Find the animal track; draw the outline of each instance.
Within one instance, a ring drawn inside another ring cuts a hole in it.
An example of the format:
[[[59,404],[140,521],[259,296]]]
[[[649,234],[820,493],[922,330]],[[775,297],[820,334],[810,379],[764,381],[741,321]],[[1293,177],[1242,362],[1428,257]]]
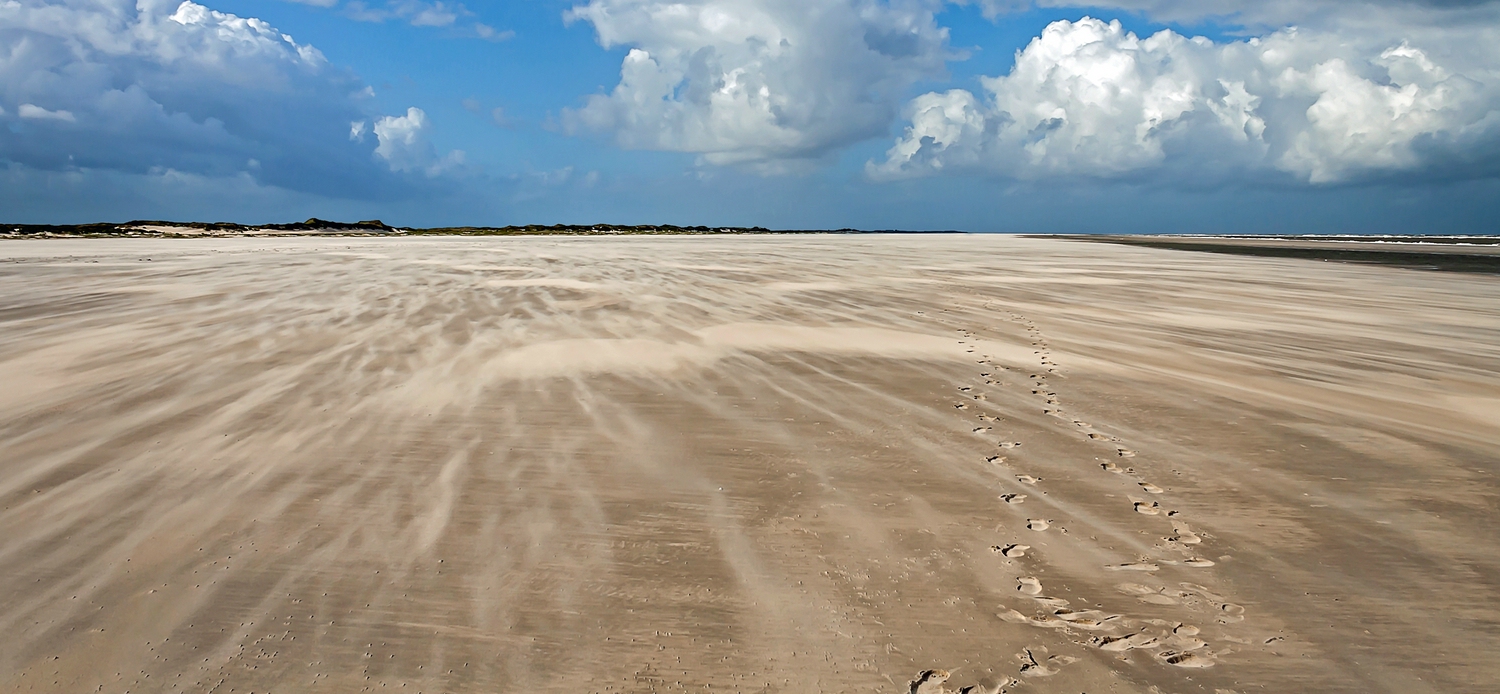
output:
[[[1150,495],[1141,499],[1125,495],[1138,515],[1170,518],[1171,535],[1160,538],[1157,551],[1172,550],[1173,560],[1142,555],[1139,559],[1102,567],[1107,571],[1133,572],[1150,583],[1165,566],[1168,572],[1215,566],[1215,562],[1192,554],[1206,538],[1153,498],[1166,494],[1169,490],[1148,481],[1118,459],[1138,456],[1120,437],[1098,430],[1075,414],[1067,412],[1061,397],[1050,381],[1058,366],[1038,326],[1013,311],[1009,318],[1026,329],[1035,356],[1030,373],[999,365],[986,354],[973,382],[954,385],[965,396],[955,409],[973,411],[978,421],[970,425],[972,433],[981,436],[997,429],[988,423],[1006,420],[990,413],[988,405],[972,406],[994,394],[1000,400],[1000,389],[1021,385],[1041,404],[1043,413],[1070,424],[1088,445],[1097,442],[1115,452],[1114,462],[1097,459],[1102,471],[1129,476],[1130,490]],[[1177,621],[1109,612],[1104,603],[1086,602],[1073,609],[1067,599],[1046,596],[1039,577],[1016,578],[1018,597],[1028,604],[1018,610],[1002,605],[995,615],[1005,622],[1058,631],[1068,639],[1128,660],[1127,651],[1150,651],[1151,660],[1166,666],[1186,669],[1212,667],[1217,657],[1197,628]],[[1189,610],[1225,626],[1244,619],[1244,609],[1196,584],[1181,584],[1181,589],[1122,582],[1117,589],[1148,616],[1155,608],[1170,607],[1174,611]],[[1019,681],[984,682],[959,689],[948,689],[949,672],[925,671],[911,682],[911,694],[997,694]],[[1065,655],[1049,656],[1046,648],[1032,647],[1019,654],[1022,678],[1048,677],[1076,659]],[[1010,560],[1028,560],[1038,554],[1031,546],[1015,542],[992,545],[991,550]],[[984,456],[991,465],[1008,465],[1009,451],[1021,448],[1021,441],[1003,440],[994,443],[1005,454]],[[970,353],[978,350],[977,332],[960,328],[960,343]],[[1028,517],[1026,528],[1038,533],[1053,529],[1054,521]],[[1017,474],[1009,467],[1005,468],[1022,485],[1038,485],[1044,480],[1032,474]],[[1007,505],[1025,503],[1027,494],[1003,493],[997,497]],[[1030,382],[1007,381],[1006,373],[1016,376],[1029,375]]]
[[[1133,501],[1134,509],[1136,512],[1146,515],[1160,515],[1161,511],[1159,504],[1155,502]]]
[[[1004,546],[996,546],[992,547],[993,550],[1000,553],[1004,556],[1010,558],[1022,557],[1031,547],[1027,545],[1019,544],[1012,544]]]
[[[1185,545],[1195,545],[1201,543],[1201,537],[1192,531],[1186,524],[1174,521],[1172,524],[1174,531],[1174,535],[1167,540]]]

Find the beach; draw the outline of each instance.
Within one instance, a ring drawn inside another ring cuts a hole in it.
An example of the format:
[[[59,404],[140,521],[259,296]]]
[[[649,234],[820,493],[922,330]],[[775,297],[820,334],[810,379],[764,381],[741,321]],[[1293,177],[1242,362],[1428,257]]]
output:
[[[1430,694],[1500,690],[1500,276],[996,235],[889,235],[696,237],[47,239],[0,241],[0,692],[937,692],[974,685],[1020,692]]]

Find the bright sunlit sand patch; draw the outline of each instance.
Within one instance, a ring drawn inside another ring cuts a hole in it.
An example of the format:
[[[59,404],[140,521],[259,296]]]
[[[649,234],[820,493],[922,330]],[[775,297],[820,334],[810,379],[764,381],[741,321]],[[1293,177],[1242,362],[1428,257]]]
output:
[[[852,289],[854,285],[841,282],[787,282],[774,282],[763,285],[766,289],[775,291],[794,292],[841,291]]]
[[[494,279],[487,280],[483,283],[488,287],[503,288],[519,288],[523,287],[536,288],[551,288],[581,290],[592,290],[602,288],[600,284],[568,278],[547,278]]]

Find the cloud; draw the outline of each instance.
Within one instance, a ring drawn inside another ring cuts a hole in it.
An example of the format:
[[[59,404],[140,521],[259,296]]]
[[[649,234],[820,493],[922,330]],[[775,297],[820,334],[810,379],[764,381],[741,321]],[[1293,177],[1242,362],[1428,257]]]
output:
[[[622,63],[620,83],[609,93],[590,96],[583,107],[564,111],[561,124],[568,133],[605,133],[625,148],[699,153],[710,164],[745,164],[767,171],[797,168],[840,147],[886,132],[898,111],[903,92],[920,79],[942,76],[949,57],[947,30],[936,25],[933,3],[914,0],[594,0],[567,12],[568,21],[587,21],[595,27],[600,45],[631,47]]]
[[[414,26],[436,27],[453,25],[460,17],[473,14],[460,4],[450,4],[439,1],[433,2],[426,2],[419,0],[394,0],[372,7],[358,0],[353,0],[345,4],[345,12],[356,21],[383,22],[394,19],[406,22]]]
[[[463,4],[438,0],[386,0],[382,2],[368,3],[363,0],[350,0],[342,5],[342,14],[357,21],[376,23],[399,21],[418,27],[453,27],[460,34],[495,42],[502,42],[514,37],[516,32],[509,30],[499,30],[490,25],[472,20],[476,15]],[[339,6],[341,0],[286,0],[296,3],[331,9]]]
[[[866,166],[875,178],[899,178],[948,171],[986,172],[1026,179],[1065,176],[1120,178],[1158,170],[1193,179],[1285,175],[1318,185],[1409,172],[1493,166],[1500,158],[1500,95],[1490,86],[1489,67],[1450,53],[1450,65],[1441,64],[1421,46],[1407,42],[1380,44],[1381,39],[1287,29],[1249,40],[1221,43],[1166,31],[1141,39],[1114,22],[1087,19],[1055,22],[1020,52],[1009,75],[982,79],[983,97],[964,90],[924,94],[908,104],[909,125],[883,160]]]
[[[1260,26],[1278,27],[1290,24],[1362,23],[1374,18],[1397,16],[1428,22],[1449,22],[1479,15],[1494,17],[1500,12],[1500,0],[952,0],[956,5],[979,5],[986,16],[991,18],[1036,7],[1066,8],[1071,7],[1089,8],[1093,11],[1112,9],[1140,13],[1160,21],[1194,21],[1208,19]]]
[[[489,115],[491,120],[496,126],[504,128],[511,128],[515,125],[508,115],[504,107],[496,107],[491,110]]]
[[[509,115],[504,107],[495,107],[487,110],[481,101],[474,97],[467,97],[460,102],[463,108],[471,113],[487,117],[495,125],[502,128],[511,128],[516,125]]]
[[[512,30],[498,30],[493,27],[483,23],[476,22],[473,26],[474,31],[479,38],[494,42],[503,42],[515,37],[515,32]]]
[[[411,107],[404,116],[387,116],[376,121],[372,129],[379,141],[374,154],[386,162],[394,172],[422,172],[429,176],[436,176],[463,164],[465,156],[462,151],[455,150],[440,158],[426,136],[430,126],[426,114],[422,109]]]
[[[261,184],[339,196],[389,196],[402,182],[372,158],[372,149],[352,129],[369,118],[369,90],[351,73],[332,66],[316,48],[302,44],[259,19],[218,12],[192,2],[153,0],[98,0],[87,3],[10,0],[0,4],[0,34],[7,49],[0,52],[0,103],[15,110],[0,129],[0,164],[35,170],[111,170],[132,173],[168,170],[212,178],[250,175]]]
[[[69,122],[76,122],[76,118],[70,111],[62,110],[50,111],[44,108],[28,103],[19,105],[17,110],[20,117],[25,119],[46,120],[53,120]]]

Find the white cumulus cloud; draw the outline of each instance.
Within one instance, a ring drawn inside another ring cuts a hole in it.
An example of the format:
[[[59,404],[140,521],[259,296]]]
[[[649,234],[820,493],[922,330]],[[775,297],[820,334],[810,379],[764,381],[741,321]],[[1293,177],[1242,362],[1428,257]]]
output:
[[[1254,39],[1222,43],[1163,31],[1143,39],[1112,23],[1088,18],[1051,24],[1020,53],[1010,74],[981,80],[982,96],[963,90],[924,94],[908,104],[909,126],[881,162],[871,162],[866,170],[878,179],[923,175],[945,170],[988,171],[1021,178],[1074,175],[1108,178],[1164,167],[1196,172],[1280,172],[1311,183],[1330,183],[1374,175],[1441,166],[1477,149],[1495,152],[1500,141],[1500,95],[1493,87],[1493,68],[1457,57],[1446,67],[1416,43],[1398,42],[1377,50],[1379,36],[1356,41],[1342,35],[1285,29]]]
[[[216,11],[187,0],[82,0],[67,3],[42,0],[2,0],[0,8],[0,116],[0,164],[38,171],[109,170],[138,175],[165,169],[213,178],[249,175],[266,185],[345,196],[387,195],[380,187],[395,181],[387,168],[371,160],[372,145],[361,144],[351,125],[368,119],[369,91],[353,74],[332,66],[316,48],[298,42],[261,20]]]
[[[388,163],[392,170],[421,172],[433,177],[464,162],[464,152],[455,150],[440,158],[426,135],[430,127],[427,116],[422,109],[411,107],[404,116],[387,116],[376,121],[372,128],[379,142],[374,154]]]
[[[902,92],[920,79],[941,76],[948,56],[947,31],[935,23],[934,3],[917,0],[594,0],[571,10],[566,17],[591,23],[604,47],[629,46],[618,85],[609,93],[591,96],[583,107],[563,112],[563,125],[569,132],[606,132],[622,147],[698,153],[713,165],[743,163],[771,171],[799,165],[847,144],[884,133],[898,111]]]

